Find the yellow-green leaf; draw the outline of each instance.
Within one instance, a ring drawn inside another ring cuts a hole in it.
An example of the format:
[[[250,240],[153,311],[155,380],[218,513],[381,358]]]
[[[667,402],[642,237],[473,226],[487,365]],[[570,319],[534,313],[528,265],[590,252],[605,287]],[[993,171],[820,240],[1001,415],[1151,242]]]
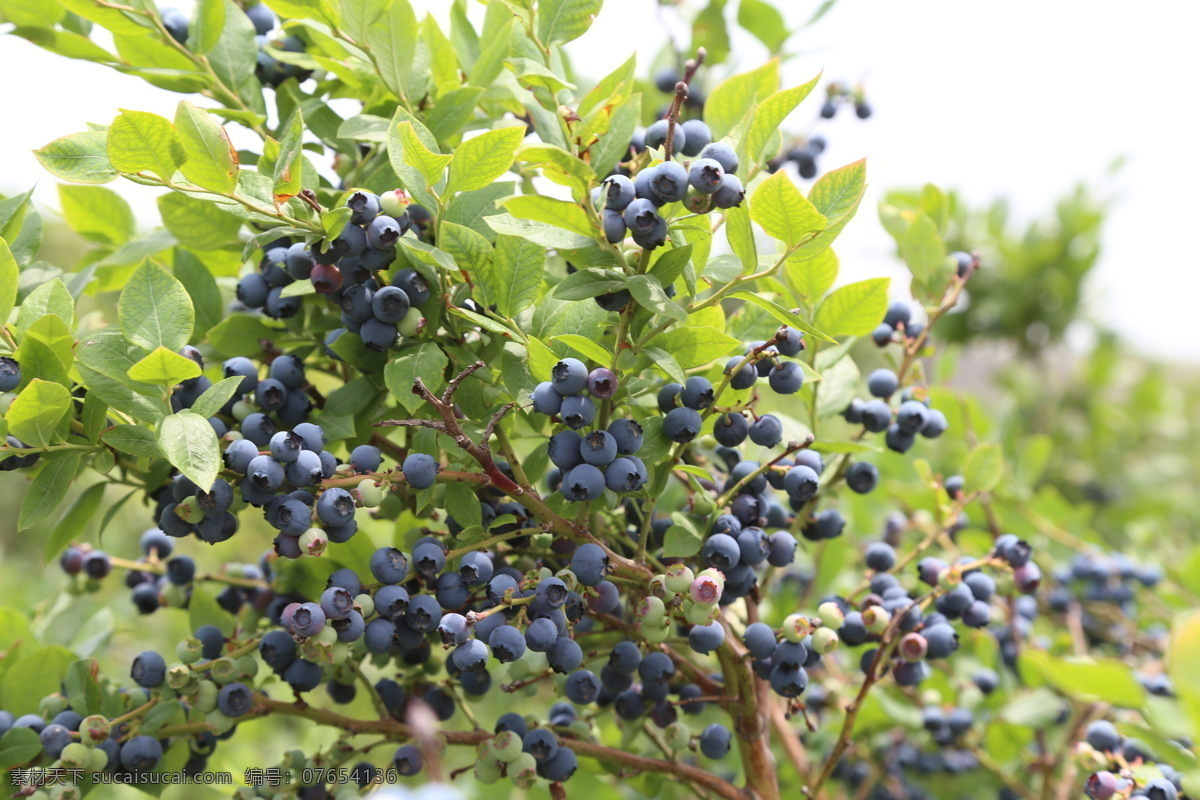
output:
[[[457,149],[450,170],[450,177],[447,193],[484,188],[511,168],[516,150],[525,136],[525,126],[513,126],[490,131],[466,140]]]
[[[126,373],[130,379],[143,383],[167,386],[172,386],[188,379],[199,377],[201,373],[200,367],[195,361],[167,348],[159,346],[133,365]]]
[[[823,230],[829,222],[798,189],[784,170],[779,170],[756,189],[750,203],[750,217],[761,226],[769,235],[781,241],[789,248],[794,248],[812,234]]]
[[[186,156],[180,137],[172,124],[164,118],[149,112],[122,110],[112,124],[108,132],[108,157],[114,168],[120,172],[130,174],[150,171],[169,183],[178,167],[186,161]]]

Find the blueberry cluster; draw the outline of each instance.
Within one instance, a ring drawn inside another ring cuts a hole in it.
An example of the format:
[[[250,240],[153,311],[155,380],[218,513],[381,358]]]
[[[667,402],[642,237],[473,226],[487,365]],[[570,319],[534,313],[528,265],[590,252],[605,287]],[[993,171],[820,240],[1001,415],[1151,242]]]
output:
[[[1081,626],[1092,647],[1113,643],[1123,648],[1128,646],[1127,628],[1121,624],[1123,619],[1136,616],[1139,589],[1153,589],[1163,580],[1162,568],[1137,564],[1123,553],[1097,554],[1076,554],[1069,565],[1061,567],[1052,573],[1052,585],[1046,595],[1047,604],[1052,613],[1067,614],[1073,606],[1079,606]],[[1159,674],[1147,688],[1155,693],[1169,692],[1169,679]]]
[[[759,378],[767,378],[769,387],[777,394],[789,395],[797,393],[803,385],[804,371],[798,362],[785,360],[799,355],[805,348],[803,334],[795,329],[783,325],[771,339],[754,341],[746,344],[743,356],[733,356],[727,361],[724,372],[729,376],[729,386],[736,390],[751,389]]]
[[[1111,800],[1115,798],[1142,798],[1146,800],[1175,800],[1188,797],[1183,788],[1181,774],[1168,764],[1159,762],[1147,744],[1135,738],[1123,736],[1112,723],[1106,720],[1096,720],[1089,725],[1085,732],[1084,741],[1077,744],[1074,753],[1077,762],[1083,765],[1091,772],[1084,785],[1085,794],[1092,800]],[[1151,765],[1159,773],[1156,778],[1150,769]]]
[[[22,380],[22,373],[19,363],[15,358],[7,357],[0,357],[0,393],[15,392]],[[9,471],[31,467],[38,462],[40,454],[36,452],[22,455],[12,454],[0,456],[0,471]],[[6,438],[7,447],[11,448],[26,449],[27,445],[10,433]]]
[[[915,443],[917,434],[932,440],[942,435],[948,427],[946,417],[941,411],[932,408],[928,398],[919,396],[909,388],[901,394],[901,401],[894,412],[888,400],[899,390],[899,378],[895,372],[886,368],[879,368],[869,374],[867,380],[868,391],[875,399],[867,401],[854,398],[843,413],[843,417],[852,424],[860,424],[868,431],[873,433],[886,432],[884,439],[887,448],[898,453],[906,453]]]
[[[255,76],[265,85],[275,88],[291,77],[303,82],[313,73],[294,64],[280,62],[266,51],[265,46],[270,45],[289,53],[301,53],[305,51],[304,41],[296,36],[288,36],[274,42],[269,36],[275,30],[277,19],[265,3],[258,2],[245,8],[244,12],[254,27],[256,44],[258,49]],[[181,45],[187,45],[190,26],[187,16],[177,8],[164,7],[159,10],[163,27],[172,38]]]
[[[622,494],[637,491],[650,479],[645,465],[635,454],[643,445],[643,430],[635,420],[626,418],[614,420],[606,430],[583,431],[596,419],[596,400],[608,400],[615,396],[618,388],[617,376],[608,368],[597,368],[589,372],[585,364],[577,359],[568,357],[560,361],[552,368],[551,380],[539,383],[532,393],[532,407],[536,412],[560,419],[568,428],[552,435],[548,442],[549,458],[556,468],[549,477],[551,488],[558,488],[566,499],[574,502],[596,500],[607,490]]]
[[[866,98],[862,87],[852,88],[836,81],[827,85],[826,90],[826,98],[820,110],[820,116],[824,119],[833,119],[842,105],[848,103],[852,105],[857,117],[864,120],[869,118],[874,111]]]
[[[732,147],[722,142],[712,142],[711,132],[704,122],[697,119],[675,124],[664,118],[650,126],[644,133],[636,136],[631,146],[634,152],[665,146],[669,127],[673,127],[672,147],[675,154],[696,159],[685,163],[670,159],[639,169],[632,177],[619,171],[608,176],[592,193],[592,205],[602,213],[605,235],[610,243],[620,243],[629,234],[640,247],[651,249],[665,244],[668,226],[659,209],[671,203],[682,202],[692,211],[733,208],[741,204],[745,191],[736,174],[739,165],[738,158]]]

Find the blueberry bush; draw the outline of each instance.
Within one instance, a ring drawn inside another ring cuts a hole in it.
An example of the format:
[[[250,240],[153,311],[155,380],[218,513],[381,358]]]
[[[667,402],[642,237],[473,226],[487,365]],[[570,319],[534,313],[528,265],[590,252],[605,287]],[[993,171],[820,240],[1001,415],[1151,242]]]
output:
[[[0,362],[6,483],[21,495],[11,551],[53,566],[13,572],[0,609],[0,769],[17,798],[110,797],[114,781],[177,797],[161,778],[235,770],[236,797],[480,796],[782,798],[1179,798],[1200,779],[1193,742],[1200,719],[1197,552],[1157,564],[1156,549],[1188,546],[1191,495],[1157,513],[1154,481],[1195,479],[1192,464],[1135,441],[1142,421],[1110,414],[1121,402],[1187,410],[1159,385],[1130,398],[1113,374],[1116,346],[1097,350],[1085,390],[1064,398],[1045,372],[1010,373],[1011,408],[995,408],[951,381],[960,345],[982,330],[1039,352],[1072,321],[1103,213],[1084,204],[1034,241],[975,223],[956,197],[935,187],[887,194],[878,213],[912,282],[842,281],[833,245],[864,199],[865,161],[829,168],[824,119],[873,115],[864,87],[818,77],[795,87],[781,82],[789,30],[766,0],[712,1],[694,17],[688,47],[596,77],[570,61],[603,0],[454,0],[447,29],[403,0],[200,0],[191,15],[142,0],[0,1],[12,33],[65,57],[88,60],[184,95],[172,119],[132,108],[45,145],[35,156],[57,180],[64,221],[92,245],[74,264],[44,261],[43,224],[27,193],[0,201]],[[157,193],[163,227],[144,235],[112,181]],[[730,67],[732,17],[773,56],[749,72]],[[1060,313],[1044,320],[1026,278],[1062,291]],[[108,600],[139,621],[117,633]],[[40,780],[52,768],[72,771],[68,783]]]

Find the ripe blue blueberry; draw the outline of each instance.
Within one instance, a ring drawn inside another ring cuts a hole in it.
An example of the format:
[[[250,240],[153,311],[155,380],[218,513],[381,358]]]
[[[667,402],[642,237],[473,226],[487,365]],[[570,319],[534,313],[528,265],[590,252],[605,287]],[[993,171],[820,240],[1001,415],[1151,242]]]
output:
[[[121,745],[120,754],[121,765],[127,770],[134,773],[148,772],[156,766],[162,757],[163,753],[162,746],[156,738],[146,735],[140,735],[131,738]]]
[[[734,174],[738,171],[739,163],[737,155],[731,146],[722,142],[716,142],[708,145],[699,154],[702,159],[712,159],[718,162],[726,173]]]
[[[633,181],[623,175],[609,175],[603,182],[604,193],[602,194],[605,209],[619,212],[624,210],[636,197]]]
[[[556,672],[560,674],[567,674],[578,668],[583,660],[583,651],[579,644],[567,636],[559,636],[553,644],[550,650],[546,652],[548,665]]]
[[[371,312],[375,318],[384,323],[393,324],[399,323],[406,315],[410,307],[410,302],[407,294],[401,289],[395,286],[385,286],[376,291],[371,298]]]
[[[367,246],[376,250],[381,250],[393,247],[402,233],[401,225],[397,220],[389,216],[381,214],[374,219],[366,226],[365,231]]]
[[[732,448],[738,446],[746,439],[749,432],[749,424],[744,416],[740,413],[731,411],[721,415],[715,420],[713,433],[715,438],[721,445]]]
[[[756,382],[759,376],[758,371],[754,363],[750,362],[742,363],[744,359],[740,356],[733,356],[727,362],[724,370],[725,374],[731,374],[730,387],[736,390],[743,390],[752,387]]]
[[[660,119],[646,129],[644,142],[647,148],[657,148],[664,147],[667,139],[670,122],[666,119]],[[682,152],[686,146],[686,134],[677,122],[674,126],[673,139],[673,151]]]
[[[614,396],[618,387],[618,380],[616,374],[608,368],[600,367],[589,372],[587,383],[587,391],[596,399],[607,399]]]
[[[561,490],[564,496],[569,500],[577,502],[595,500],[602,496],[605,486],[605,475],[599,468],[590,464],[580,464],[571,468],[564,473]]]
[[[463,555],[460,563],[459,574],[468,585],[474,586],[486,584],[492,578],[494,571],[494,566],[491,559],[484,551],[472,551]]]
[[[438,463],[432,456],[422,453],[410,453],[405,459],[402,466],[402,470],[409,485],[415,489],[427,489],[434,485],[439,469]]]
[[[679,443],[691,442],[699,433],[702,425],[702,418],[696,410],[687,407],[673,408],[665,416],[662,429],[665,436],[672,441]]]
[[[612,421],[607,430],[612,436],[616,444],[618,454],[624,456],[633,455],[641,448],[644,438],[643,429],[634,419],[622,418]]]
[[[382,459],[380,448],[370,445],[359,445],[353,449],[348,462],[356,473],[362,473],[375,472],[381,467]]]
[[[710,381],[702,376],[691,376],[685,383],[680,394],[680,399],[685,407],[697,410],[703,410],[711,406],[714,399],[714,389]]]
[[[425,541],[419,543],[413,548],[412,555],[413,566],[421,574],[429,578],[436,576],[444,568],[446,552],[442,545],[435,541]]]
[[[131,677],[133,681],[143,688],[151,689],[159,686],[164,682],[166,671],[166,663],[164,658],[158,653],[154,651],[144,651],[134,659],[131,670]]]
[[[929,409],[925,404],[917,400],[908,400],[901,403],[896,413],[896,423],[900,430],[908,434],[915,434],[921,431],[928,422],[929,418]]]
[[[563,421],[570,427],[577,430],[591,424],[595,416],[596,410],[594,401],[589,397],[579,394],[564,397],[559,414]]]
[[[688,174],[689,183],[695,190],[703,194],[713,194],[719,189],[726,173],[717,160],[705,158],[694,161]]]
[[[943,412],[930,408],[927,421],[920,431],[920,434],[926,438],[937,438],[943,434],[948,427],[948,422]]]
[[[710,536],[702,546],[701,555],[706,565],[725,572],[740,564],[740,548],[736,539],[726,534],[717,533]]]
[[[410,598],[405,614],[404,619],[408,627],[420,633],[426,633],[436,628],[442,616],[442,611],[436,599],[429,595],[415,595]]]
[[[677,145],[676,150],[685,156],[694,157],[700,154],[702,150],[712,142],[712,132],[708,125],[700,119],[689,119],[681,124],[680,127],[685,136],[684,144]]]
[[[886,368],[879,368],[870,373],[867,380],[868,389],[872,396],[885,399],[891,396],[899,387],[899,380],[895,372]]]
[[[912,312],[909,304],[901,300],[897,300],[890,303],[886,312],[883,322],[893,328],[897,328],[910,322]]]
[[[689,631],[688,642],[691,649],[698,653],[705,654],[713,652],[723,643],[725,633],[724,628],[718,620],[706,625],[696,625]]]
[[[558,392],[565,397],[572,395],[578,395],[586,388],[588,372],[586,365],[578,359],[567,357],[555,364],[551,371],[551,383]]]
[[[250,709],[253,704],[253,692],[243,683],[235,682],[223,686],[218,693],[217,706],[219,711],[232,719],[245,715]]]
[[[297,653],[297,646],[294,639],[283,630],[272,630],[263,635],[259,643],[259,652],[264,662],[270,667],[278,672],[283,670],[295,660]]]
[[[796,539],[787,531],[774,531],[768,538],[769,549],[768,562],[771,566],[780,567],[787,567],[793,563],[797,544]]]
[[[783,487],[787,494],[798,502],[804,502],[812,498],[816,493],[819,487],[819,476],[810,466],[801,465],[790,468],[784,476]]]
[[[631,234],[638,235],[647,235],[655,231],[662,219],[658,214],[656,205],[652,200],[644,197],[639,197],[631,202],[623,212],[623,219]]]
[[[704,729],[699,738],[700,751],[709,759],[720,759],[727,755],[731,747],[732,736],[728,728],[718,723],[713,723]]]
[[[891,422],[892,414],[890,406],[883,400],[873,400],[861,405],[860,420],[864,427],[871,432],[880,432],[886,430]]]
[[[759,659],[769,658],[774,652],[777,642],[774,630],[767,624],[760,622],[755,622],[747,627],[743,636],[743,640],[752,657]]]
[[[721,184],[712,196],[714,206],[719,209],[728,209],[740,206],[744,198],[746,192],[739,178],[728,171],[723,178]]]
[[[564,685],[564,692],[569,700],[577,704],[582,705],[590,704],[596,701],[601,691],[601,683],[598,677],[591,671],[585,669],[572,672]]]
[[[398,774],[405,777],[411,777],[421,772],[424,763],[422,754],[419,748],[411,744],[404,744],[397,749],[393,757],[393,767]]]
[[[543,381],[536,386],[531,395],[533,409],[538,413],[553,416],[559,414],[563,397],[554,387],[550,381]]]
[[[768,375],[768,381],[772,390],[779,394],[793,394],[799,391],[803,384],[804,376],[803,370],[797,362],[787,361],[782,361],[772,367]]]
[[[779,444],[783,436],[782,424],[776,416],[769,414],[764,414],[750,425],[748,434],[751,441],[763,447],[773,447]]]
[[[572,556],[571,563],[571,569],[581,585],[591,587],[602,581],[607,573],[609,560],[604,548],[597,544],[589,542],[580,545]]]
[[[853,491],[859,494],[866,494],[872,491],[878,483],[879,476],[878,469],[872,463],[859,461],[852,464],[848,469],[846,475],[847,486]]]

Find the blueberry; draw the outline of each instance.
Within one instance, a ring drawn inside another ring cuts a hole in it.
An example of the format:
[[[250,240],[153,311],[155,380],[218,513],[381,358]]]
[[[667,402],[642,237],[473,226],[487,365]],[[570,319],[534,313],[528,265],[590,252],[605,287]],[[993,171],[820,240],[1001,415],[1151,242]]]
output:
[[[277,287],[270,290],[267,296],[264,312],[267,316],[276,319],[286,319],[296,315],[301,307],[301,298],[297,296],[283,296],[281,287]]]
[[[920,429],[920,434],[926,438],[937,438],[943,434],[948,427],[948,422],[943,412],[935,409],[929,410],[928,419],[924,426]]]
[[[442,611],[436,599],[429,595],[415,595],[410,598],[405,614],[405,621],[408,627],[421,633],[425,633],[434,630],[437,626],[441,619]]]
[[[819,475],[809,466],[801,465],[790,468],[784,476],[783,483],[783,488],[789,496],[798,502],[805,502],[815,496],[819,486]]]
[[[697,653],[706,654],[713,652],[723,643],[725,634],[724,628],[718,620],[706,625],[696,625],[689,631],[688,642],[691,649]]]
[[[429,488],[433,486],[440,468],[437,462],[432,456],[422,453],[410,453],[405,459],[402,466],[402,470],[409,485],[413,488],[419,490]]]
[[[253,704],[253,693],[245,684],[236,682],[223,686],[218,693],[217,702],[217,707],[220,712],[231,718],[235,718],[245,715],[250,709]]]
[[[989,600],[994,593],[996,588],[995,581],[988,574],[981,572],[972,572],[964,577],[964,583],[970,590],[973,596],[976,600],[985,601]]]
[[[784,567],[791,565],[794,560],[797,543],[794,537],[787,531],[774,531],[768,538],[769,551],[768,562],[771,566]]]
[[[645,145],[649,148],[657,148],[664,147],[667,139],[670,122],[666,119],[660,119],[648,127],[645,133]],[[686,134],[677,122],[674,126],[673,139],[673,150],[680,153],[687,147]]]
[[[709,380],[701,376],[694,376],[687,379],[680,393],[680,399],[685,407],[697,410],[703,410],[711,406],[714,399],[714,388]]]
[[[712,142],[712,133],[708,125],[700,119],[690,119],[682,123],[680,127],[686,137],[685,146],[681,144],[676,149],[685,156],[694,157],[700,154],[702,150]]]
[[[747,362],[739,368],[744,359],[740,356],[733,356],[727,362],[724,370],[725,374],[731,374],[730,385],[734,390],[743,390],[752,387],[756,382],[759,376],[756,366],[751,362]]]
[[[262,274],[255,272],[247,275],[240,279],[236,288],[236,298],[245,306],[252,309],[260,309],[266,304],[268,294],[271,288]]]
[[[958,649],[959,641],[957,633],[952,626],[946,623],[939,623],[931,625],[926,625],[921,632],[927,644],[927,657],[933,659],[946,658]]]
[[[680,443],[690,442],[699,434],[702,424],[702,418],[696,410],[686,407],[671,409],[665,416],[662,429],[665,436],[672,441]]]
[[[899,379],[894,371],[884,368],[879,368],[869,374],[867,381],[868,390],[873,396],[885,399],[891,396],[899,387]]]
[[[719,163],[713,159],[700,159],[693,162],[687,177],[692,188],[703,194],[713,194],[721,187],[725,174],[723,169]]]
[[[583,437],[574,431],[560,431],[549,438],[547,446],[550,461],[564,473],[583,462],[582,451]]]
[[[728,209],[740,206],[746,193],[741,181],[733,174],[728,171],[723,178],[721,184],[712,196],[714,206],[719,209]]]
[[[832,539],[841,536],[846,524],[844,517],[835,509],[827,509],[819,512],[815,515],[812,522],[803,529],[804,537],[813,541],[824,539]]]
[[[607,241],[611,244],[616,244],[624,241],[627,231],[626,224],[622,212],[605,208],[602,213],[603,228]],[[626,293],[617,308],[607,310],[621,310],[629,300]],[[597,301],[602,307],[606,307],[598,296]],[[604,295],[604,297],[611,297],[614,295]]]
[[[404,777],[411,777],[421,772],[424,763],[422,754],[419,748],[411,744],[407,744],[399,747],[394,754],[392,762],[395,772]]]
[[[699,738],[700,749],[704,756],[711,759],[720,759],[727,755],[731,747],[732,736],[728,728],[718,723],[713,723],[704,729]]]
[[[174,40],[181,44],[186,44],[189,30],[189,23],[187,17],[179,10],[168,7],[163,7],[160,12],[163,26]]]
[[[325,613],[317,603],[308,602],[300,604],[293,612],[290,627],[293,633],[300,636],[314,636],[320,633],[326,622]]]
[[[393,247],[403,231],[399,221],[389,216],[381,214],[366,225],[365,231],[367,246],[376,250],[382,250]]]
[[[899,453],[906,453],[915,443],[915,437],[910,433],[903,431],[898,424],[893,424],[888,427],[885,437],[885,443],[890,450]]]
[[[612,421],[607,429],[615,441],[618,454],[625,456],[632,455],[639,451],[644,441],[643,428],[633,419],[623,418]]]
[[[275,422],[263,412],[253,412],[242,421],[241,432],[246,439],[260,448],[265,448],[276,431],[277,427]]]
[[[134,659],[131,670],[131,677],[133,681],[143,688],[151,689],[159,686],[164,682],[166,671],[166,662],[160,654],[154,651],[144,651]]]
[[[872,400],[862,405],[860,415],[861,422],[866,429],[871,432],[880,432],[886,430],[891,422],[892,414],[890,406],[883,400]]]
[[[1003,534],[995,540],[993,547],[993,554],[1006,561],[1014,568],[1028,564],[1033,550],[1028,543],[1012,534]]]
[[[875,328],[871,335],[873,342],[880,347],[884,347],[891,343],[895,332],[893,328],[886,323],[882,323]]]
[[[594,400],[584,395],[576,394],[564,397],[560,410],[560,416],[567,425],[575,430],[590,425],[595,416],[596,410]]]
[[[678,399],[682,389],[682,385],[677,383],[666,383],[659,391],[656,399],[657,405],[660,411],[665,414],[679,405]]]
[[[666,684],[675,675],[675,666],[673,661],[664,653],[660,651],[652,651],[644,656],[638,666],[638,674],[645,684]]]
[[[169,581],[176,585],[185,585],[193,580],[196,572],[196,566],[194,560],[186,556],[178,556],[168,561],[166,565],[166,575]]]
[[[18,362],[10,357],[0,357],[0,392],[9,392],[15,390],[19,385],[21,381],[21,370]]]
[[[605,486],[616,493],[626,493],[639,490],[648,480],[648,474],[644,465],[641,460],[633,456],[617,458],[604,468]]]
[[[315,263],[311,253],[303,242],[296,242],[287,249],[285,260],[287,274],[297,280],[308,280],[311,276]]]
[[[613,211],[623,211],[636,196],[633,182],[626,176],[617,174],[608,176],[603,183],[604,192],[603,196],[605,201],[604,208]]]
[[[726,447],[736,447],[746,440],[749,430],[749,425],[746,419],[740,412],[728,412],[715,419],[713,434],[718,443]]]
[[[406,315],[410,307],[410,302],[407,294],[400,288],[393,286],[385,286],[375,292],[370,301],[371,311],[375,318],[384,323],[393,324],[399,323]]]
[[[370,445],[359,445],[352,451],[348,462],[356,473],[366,473],[379,471],[382,461],[380,448]]]
[[[355,502],[353,496],[345,489],[338,487],[333,487],[323,490],[315,504],[316,515],[325,525],[336,526],[344,525],[353,519],[355,510]],[[374,570],[374,560],[371,566]]]
[[[278,672],[283,670],[295,660],[297,652],[297,646],[294,639],[287,633],[281,630],[272,630],[263,635],[259,643],[259,653],[265,663]]]
[[[618,312],[622,311],[629,303],[631,299],[630,293],[626,290],[620,290],[618,291],[597,296],[593,299],[601,308],[607,311]],[[623,218],[621,220],[621,233],[620,237],[623,238],[625,229]],[[606,212],[606,225],[608,224],[609,214],[617,214],[617,212]],[[616,241],[620,241],[619,237]]]
[[[554,671],[560,674],[567,674],[578,668],[583,660],[583,651],[579,644],[572,639],[565,636],[559,636],[547,653],[547,662]]]
[[[860,119],[867,119],[873,114],[873,109],[867,101],[863,100],[858,100],[855,105],[855,110],[856,116]]]
[[[531,394],[532,406],[535,412],[551,416],[559,415],[563,397],[553,386],[552,382],[546,381],[537,385]]]
[[[339,234],[331,243],[333,250],[343,256],[355,256],[360,254],[367,248],[367,239],[365,229],[356,225],[350,224],[344,226]]]
[[[585,365],[577,359],[568,357],[558,362],[551,370],[551,383],[558,392],[565,397],[579,394],[586,388],[588,371]]]
[[[647,235],[653,233],[657,228],[662,219],[658,214],[656,206],[652,200],[643,197],[639,197],[631,202],[623,212],[623,221],[633,235]]]
[[[658,165],[650,179],[650,185],[660,205],[672,202],[678,202],[683,200],[687,193],[690,178],[688,170],[677,162],[669,161]]]
[[[975,600],[963,614],[963,623],[969,627],[976,628],[981,628],[986,626],[990,620],[990,607],[986,602]]]
[[[413,567],[421,574],[428,578],[432,578],[442,571],[445,565],[446,551],[438,541],[425,541],[417,544],[413,549],[412,554]]]
[[[586,705],[595,702],[599,696],[601,689],[601,683],[598,677],[591,671],[585,669],[575,671],[569,676],[564,685],[564,692],[568,699],[579,705]]]
[[[414,269],[407,268],[397,272],[391,284],[402,289],[408,296],[412,307],[420,306],[427,302],[431,294],[430,285],[424,277]]]
[[[857,494],[866,494],[874,490],[878,482],[879,476],[878,469],[872,464],[868,462],[855,462],[848,469],[846,475],[847,486]]]
[[[896,413],[896,423],[900,430],[907,434],[915,434],[922,430],[929,420],[929,410],[925,404],[917,400],[908,400],[901,403]]]
[[[139,735],[126,741],[120,748],[120,765],[130,772],[137,773],[147,772],[153,770],[163,756],[162,746],[156,738],[146,735]]]
[[[749,426],[749,437],[752,442],[764,447],[773,447],[779,444],[782,439],[782,425],[778,418],[770,414],[764,414]]]
[[[722,142],[716,142],[705,146],[699,155],[701,159],[712,159],[718,162],[726,173],[734,174],[738,171],[739,163],[736,153],[730,145]]]
[[[706,565],[717,569],[726,572],[740,563],[741,552],[737,540],[727,534],[718,533],[710,536],[702,546],[701,555]]]
[[[902,300],[897,300],[890,303],[886,312],[883,322],[893,328],[897,328],[908,324],[911,320],[912,310],[908,303]]]
[[[788,668],[780,664],[775,664],[770,672],[769,679],[773,691],[783,697],[792,698],[800,696],[808,686],[808,674],[802,666]]]

